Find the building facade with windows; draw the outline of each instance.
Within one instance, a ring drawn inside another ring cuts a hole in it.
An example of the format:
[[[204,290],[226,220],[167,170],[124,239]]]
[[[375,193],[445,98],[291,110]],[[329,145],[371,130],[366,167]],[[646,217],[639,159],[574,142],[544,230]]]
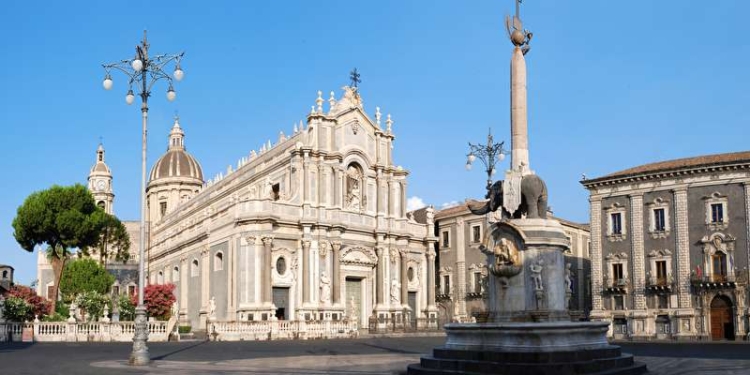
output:
[[[151,284],[175,283],[180,324],[190,324],[196,329],[205,328],[207,321],[328,320],[355,319],[366,327],[372,316],[385,325],[386,318],[415,323],[417,318],[436,317],[434,278],[435,263],[433,211],[427,212],[424,224],[406,217],[407,171],[393,162],[394,137],[391,117],[382,118],[378,107],[372,117],[366,113],[358,89],[345,87],[343,97],[323,100],[320,93],[305,123],[300,123],[288,137],[282,132],[276,142],[268,141],[222,173],[205,181],[199,162],[185,150],[184,133],[177,120],[170,134],[168,150],[153,166],[146,190],[151,231],[148,261],[148,279]]]
[[[619,338],[648,339],[696,339],[733,340],[745,338],[749,334],[747,300],[748,267],[750,259],[750,152],[738,152],[659,162],[635,167],[598,178],[580,181],[590,193],[593,304],[592,319],[612,321],[610,335]]]
[[[488,216],[473,215],[465,204],[440,210],[435,215],[436,236],[439,240],[437,245],[438,259],[436,294],[441,321],[470,321],[486,312],[487,264],[487,256],[480,251],[479,247],[485,240]],[[569,309],[580,312],[580,316],[585,316],[591,310],[590,263],[588,256],[589,242],[589,225],[575,223],[570,221],[554,218],[561,223],[571,244],[570,250],[564,254],[566,265],[570,264],[572,291]]]

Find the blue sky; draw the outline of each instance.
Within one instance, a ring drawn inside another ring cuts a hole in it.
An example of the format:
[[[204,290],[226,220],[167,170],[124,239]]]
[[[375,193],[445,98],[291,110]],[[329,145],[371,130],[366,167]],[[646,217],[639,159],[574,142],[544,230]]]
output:
[[[0,16],[0,81],[5,89],[0,90],[0,166],[6,175],[0,196],[0,262],[15,266],[17,282],[29,284],[35,277],[35,256],[20,249],[13,239],[11,223],[17,208],[29,193],[57,184],[85,183],[100,135],[104,140],[107,161],[114,173],[115,213],[123,220],[137,220],[140,173],[140,120],[138,105],[126,106],[124,76],[114,76],[115,88],[103,91],[101,64],[131,57],[145,27],[149,32],[152,54],[185,51],[185,79],[177,85],[177,101],[165,101],[166,85],[157,83],[151,103],[149,130],[149,165],[166,150],[168,133],[175,111],[179,112],[188,150],[199,160],[209,178],[231,164],[305,117],[320,90],[327,93],[348,83],[348,72],[356,66],[362,75],[361,90],[367,112],[373,113],[376,105],[394,117],[395,162],[411,171],[408,195],[437,206],[482,195],[485,177],[478,167],[468,173],[464,168],[467,143],[483,141],[490,126],[498,140],[509,140],[509,60],[512,47],[505,35],[502,18],[513,11],[513,0],[436,1],[432,0],[210,2],[158,2],[137,0],[115,6],[109,2],[5,1]],[[531,167],[547,181],[554,214],[576,221],[588,222],[588,196],[578,182],[582,173],[594,177],[648,162],[696,155],[747,150],[750,87],[750,24],[746,20],[750,5],[747,1],[648,0],[626,1],[577,0],[525,0],[522,11],[524,26],[534,33],[531,52],[527,55]]]

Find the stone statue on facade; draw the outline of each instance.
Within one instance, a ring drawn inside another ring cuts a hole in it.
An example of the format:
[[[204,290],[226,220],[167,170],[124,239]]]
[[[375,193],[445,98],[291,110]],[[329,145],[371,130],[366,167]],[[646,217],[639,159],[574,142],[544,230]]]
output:
[[[214,296],[212,296],[209,301],[208,308],[208,313],[209,319],[215,319],[216,317],[215,312],[216,314],[216,305]]]
[[[347,208],[351,210],[359,210],[361,205],[360,204],[361,200],[360,199],[360,195],[361,195],[359,187],[359,180],[351,180],[350,187],[347,196]]]
[[[320,278],[320,303],[328,303],[330,300],[331,288],[330,283],[331,283],[330,279],[325,271],[322,271]]]
[[[531,277],[534,283],[535,290],[540,291],[544,290],[542,279],[543,264],[543,260],[539,259],[535,264],[530,264]]]
[[[570,292],[572,291],[572,276],[571,265],[572,264],[568,263],[566,265],[564,281],[565,283],[565,291],[569,293]]]
[[[391,297],[391,301],[392,303],[396,303],[400,302],[400,288],[401,284],[394,278],[391,283],[390,293]]]

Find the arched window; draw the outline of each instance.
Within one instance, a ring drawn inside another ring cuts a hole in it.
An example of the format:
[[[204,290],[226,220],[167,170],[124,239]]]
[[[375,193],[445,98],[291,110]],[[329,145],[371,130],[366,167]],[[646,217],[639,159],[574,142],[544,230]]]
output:
[[[8,271],[6,270],[5,269],[2,273],[2,279],[7,279],[8,277]]]
[[[105,202],[103,201],[98,201],[97,204],[97,206],[103,209],[105,208]]]
[[[216,252],[214,258],[214,268],[213,266],[214,271],[219,271],[223,270],[223,253],[221,252]]]
[[[195,277],[199,275],[199,264],[197,259],[195,259],[192,261],[191,268],[191,277]]]
[[[172,273],[172,282],[179,282],[180,278],[179,268],[178,266],[174,266]]]

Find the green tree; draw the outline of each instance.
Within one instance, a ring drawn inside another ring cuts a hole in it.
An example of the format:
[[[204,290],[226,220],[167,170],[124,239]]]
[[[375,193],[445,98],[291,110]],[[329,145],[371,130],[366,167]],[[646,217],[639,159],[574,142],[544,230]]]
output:
[[[111,286],[114,282],[116,278],[94,260],[90,258],[82,258],[67,263],[60,282],[60,292],[64,302],[71,302],[75,297],[86,292],[96,292],[100,294],[106,294]]]
[[[115,215],[105,214],[102,226],[101,235],[98,243],[96,247],[100,255],[100,264],[106,268],[107,262],[111,257],[114,261],[125,262],[131,257],[129,251],[131,244],[130,237],[123,223]],[[83,253],[88,255],[88,249],[82,249]]]
[[[73,248],[87,249],[98,244],[105,213],[101,208],[97,207],[93,198],[89,191],[81,183],[66,187],[55,185],[48,189],[32,193],[17,210],[17,214],[12,223],[15,238],[22,248],[31,253],[37,245],[47,245],[47,252],[52,266],[55,279],[55,285],[53,289],[52,301],[57,301],[58,289],[65,262]]]

